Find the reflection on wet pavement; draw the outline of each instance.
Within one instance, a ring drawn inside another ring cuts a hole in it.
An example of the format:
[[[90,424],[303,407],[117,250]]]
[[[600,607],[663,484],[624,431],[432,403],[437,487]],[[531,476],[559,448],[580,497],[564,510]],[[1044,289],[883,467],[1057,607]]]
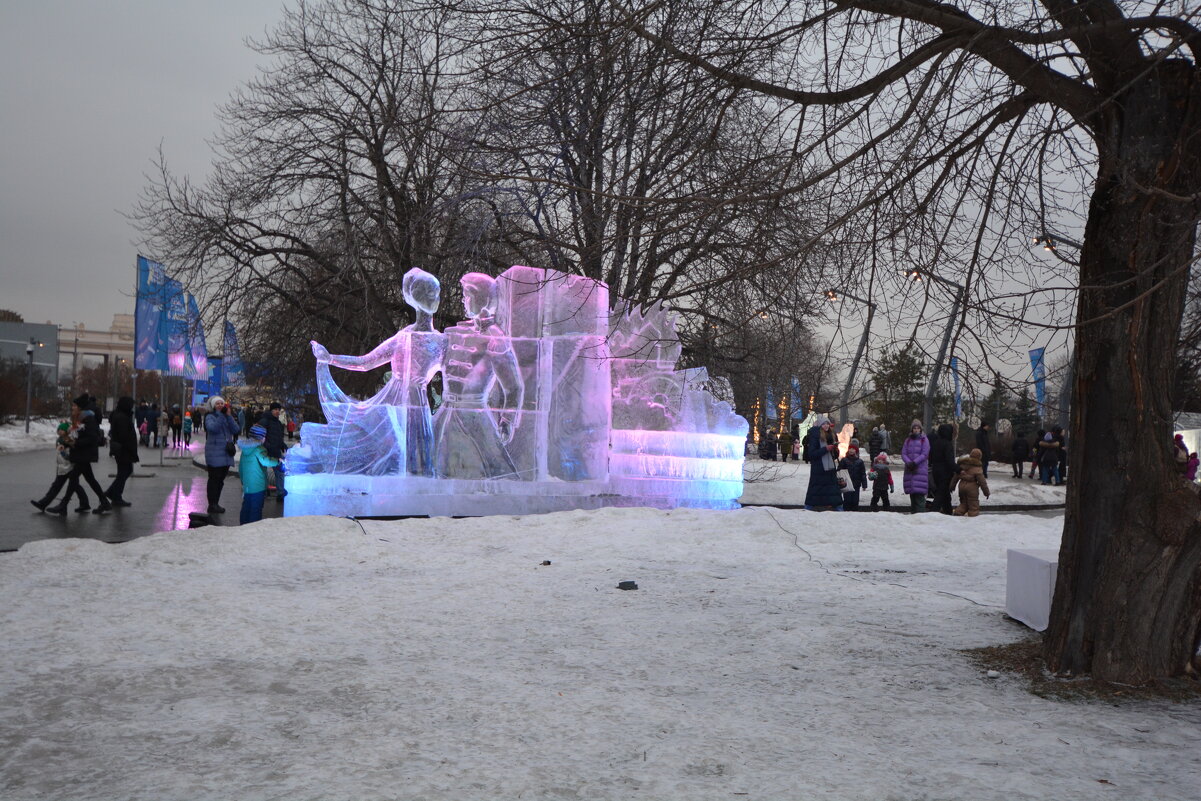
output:
[[[192,464],[190,453],[168,448],[161,455],[153,449],[139,449],[141,458],[123,496],[133,504],[105,515],[77,514],[72,501],[65,516],[41,514],[28,502],[42,497],[55,477],[55,457],[52,449],[16,454],[0,454],[0,480],[7,491],[0,495],[0,551],[13,551],[25,543],[40,539],[91,538],[116,544],[161,531],[189,529],[189,513],[207,510],[207,473]],[[241,501],[241,484],[236,475],[230,475],[225,483],[220,503],[229,511],[221,517],[221,525],[236,525]],[[115,463],[106,455],[93,469],[102,487],[108,486],[115,471]],[[264,518],[282,517],[283,505],[269,498],[264,508]],[[198,451],[204,444],[194,441],[191,450]],[[97,499],[89,497],[94,507]]]

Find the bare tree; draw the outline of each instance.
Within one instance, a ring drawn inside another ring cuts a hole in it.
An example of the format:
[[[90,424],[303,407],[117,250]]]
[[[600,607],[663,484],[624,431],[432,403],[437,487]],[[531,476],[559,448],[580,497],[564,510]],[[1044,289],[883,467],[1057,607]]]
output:
[[[691,28],[661,24],[680,15],[680,4],[613,2],[625,12],[625,26],[715,81],[790,106],[803,143],[795,155],[811,166],[778,192],[808,191],[819,178],[841,217],[830,224],[846,232],[864,228],[868,212],[894,224],[876,244],[897,254],[889,263],[949,276],[966,287],[959,335],[1001,334],[1015,323],[1076,332],[1071,446],[1073,462],[1088,466],[1072,479],[1046,656],[1053,671],[1132,683],[1190,672],[1201,634],[1201,501],[1170,465],[1170,390],[1201,205],[1201,34],[1196,3],[1062,0],[1022,3],[916,0],[687,4]],[[1079,250],[1035,270],[1018,245],[1047,234],[1065,251],[1075,229],[1083,231]]]
[[[666,300],[685,313],[696,312],[691,299],[706,288],[736,280],[752,280],[785,264],[792,272],[797,240],[809,226],[797,197],[725,202],[769,190],[788,151],[786,133],[765,103],[683,68],[662,48],[613,25],[616,16],[605,0],[554,0],[538,2],[503,0],[474,4],[464,36],[478,43],[470,83],[477,106],[486,110],[478,123],[473,169],[511,191],[525,212],[512,243],[533,262],[605,281],[616,295],[638,303]]]
[[[445,307],[453,320],[456,283],[467,259],[479,257],[479,210],[463,202],[476,188],[451,168],[459,144],[441,112],[452,101],[453,83],[445,74],[456,58],[443,12],[412,10],[402,3],[367,0],[331,0],[315,4],[300,2],[256,48],[272,66],[236,93],[220,114],[224,126],[214,143],[216,158],[212,176],[202,187],[171,174],[162,157],[135,215],[152,251],[200,297],[209,320],[230,316],[242,323],[244,351],[254,360],[273,363],[275,382],[306,384],[312,370],[306,342],[314,336],[345,352],[367,350],[404,324],[408,311],[401,298],[400,277],[411,265],[440,276],[451,292]]]

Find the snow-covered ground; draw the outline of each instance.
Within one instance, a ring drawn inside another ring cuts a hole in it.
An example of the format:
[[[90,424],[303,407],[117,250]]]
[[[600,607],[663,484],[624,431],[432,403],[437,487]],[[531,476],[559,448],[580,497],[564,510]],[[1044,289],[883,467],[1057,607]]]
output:
[[[14,421],[10,424],[0,425],[0,453],[18,453],[45,449],[53,450],[57,434],[57,426],[67,420],[63,418],[40,418],[31,420],[29,434],[25,433],[25,424],[23,419]],[[106,435],[110,428],[110,422],[104,418],[99,425]]]
[[[26,435],[24,418],[0,426],[0,453],[10,453],[21,452],[52,448],[56,437],[57,426],[61,421],[55,418],[39,419],[31,419],[30,424],[30,431]]]
[[[868,799],[1196,799],[1201,773],[1201,710],[1195,704],[1066,702],[1037,698],[1015,677],[990,678],[959,649],[1016,641],[1026,630],[1003,616],[1006,547],[1056,548],[1061,520],[999,513],[968,520],[937,515],[865,517],[749,507],[735,512],[616,509],[523,517],[378,521],[291,517],[247,526],[162,533],[114,547],[87,540],[38,541],[0,558],[0,744],[0,798],[10,799]],[[637,581],[636,592],[615,589],[620,581]]]
[[[744,503],[797,505],[803,504],[811,469],[807,463],[796,461],[774,462],[748,456],[744,464],[744,493],[740,500]],[[1043,486],[1037,477],[1017,479],[1012,476],[1012,466],[1008,464],[990,462],[988,481],[992,497],[986,499],[981,495],[981,506],[1064,504],[1067,486]],[[889,497],[893,506],[909,507],[909,497],[903,494],[903,466],[898,455],[892,459],[892,469],[896,492]],[[860,504],[865,507],[871,502],[871,488],[860,494]],[[958,504],[958,493],[954,492],[953,499]],[[1028,463],[1024,474],[1029,475]]]

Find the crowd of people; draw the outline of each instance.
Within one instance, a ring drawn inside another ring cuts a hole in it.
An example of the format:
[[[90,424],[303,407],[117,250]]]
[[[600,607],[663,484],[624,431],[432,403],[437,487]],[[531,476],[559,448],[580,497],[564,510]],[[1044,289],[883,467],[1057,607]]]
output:
[[[992,457],[991,422],[983,420],[974,432],[974,446],[966,456],[956,458],[956,428],[947,422],[938,426],[932,438],[927,436],[921,421],[914,420],[900,448],[903,493],[909,496],[911,514],[929,511],[973,517],[980,513],[980,497],[989,498],[988,470]],[[851,511],[859,509],[861,491],[872,490],[870,510],[890,509],[889,495],[896,492],[890,459],[891,435],[883,424],[873,429],[868,441],[869,461],[866,465],[860,456],[859,432],[856,427],[845,449],[838,443],[832,421],[821,418],[801,441],[800,450],[811,469],[804,505],[806,509]],[[1032,443],[1024,431],[1016,431],[1011,447],[1012,476],[1017,479],[1038,477],[1043,485],[1062,486],[1068,482],[1068,447],[1063,427],[1055,426],[1048,430],[1038,429]],[[1190,453],[1181,434],[1174,436],[1174,462],[1182,475],[1191,483],[1197,480],[1199,461],[1197,453]],[[958,504],[951,498],[958,491]]]
[[[70,419],[59,424],[55,443],[56,475],[44,497],[30,501],[42,513],[66,515],[72,496],[77,500],[76,513],[106,514],[117,508],[133,505],[124,496],[126,484],[140,458],[139,448],[191,448],[193,434],[204,431],[207,513],[212,516],[226,512],[220,502],[225,482],[241,448],[240,471],[243,494],[240,523],[260,521],[267,492],[273,484],[280,503],[285,498],[283,457],[287,449],[286,439],[295,438],[297,422],[284,416],[283,406],[277,402],[260,411],[250,407],[233,408],[220,396],[211,397],[205,405],[183,409],[178,405],[160,408],[157,402],[143,401],[135,405],[133,397],[121,396],[110,414],[107,435],[101,426],[102,414],[96,398],[84,392],[72,402]],[[116,463],[115,476],[107,488],[101,486],[93,470],[105,448]],[[95,505],[84,488],[84,483],[95,496]]]
[[[930,511],[972,517],[980,514],[980,497],[989,498],[988,470],[992,457],[991,423],[984,420],[974,432],[974,446],[966,456],[956,458],[955,426],[945,423],[938,426],[932,438],[927,436],[921,421],[914,420],[899,450],[902,492],[908,496],[910,513]],[[811,469],[804,505],[807,510],[855,511],[860,508],[860,493],[871,489],[870,510],[891,509],[890,497],[896,490],[892,459],[892,433],[882,424],[873,428],[868,440],[868,463],[861,459],[859,433],[856,427],[844,449],[838,441],[831,420],[821,418],[801,441],[800,450]],[[1013,441],[1014,477],[1023,477],[1027,460],[1031,462],[1031,478],[1037,470],[1044,485],[1063,485],[1067,479],[1067,445],[1062,429],[1056,426],[1049,431],[1038,431],[1034,448],[1020,431]],[[958,504],[952,499],[957,490]]]

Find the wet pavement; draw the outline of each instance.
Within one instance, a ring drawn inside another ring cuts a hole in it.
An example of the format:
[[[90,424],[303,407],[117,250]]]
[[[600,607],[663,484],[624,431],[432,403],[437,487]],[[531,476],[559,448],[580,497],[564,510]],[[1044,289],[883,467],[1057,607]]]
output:
[[[42,497],[55,477],[55,457],[52,449],[0,455],[0,484],[7,489],[0,499],[0,551],[13,551],[28,542],[42,539],[89,538],[111,543],[118,543],[166,530],[189,529],[189,512],[202,512],[207,508],[205,471],[193,465],[190,453],[169,449],[164,451],[161,467],[158,453],[153,449],[140,449],[141,461],[127,483],[124,496],[133,506],[114,509],[109,515],[77,514],[74,499],[69,503],[66,517],[39,513],[28,501]],[[227,510],[218,524],[236,526],[241,500],[241,485],[237,476],[231,474],[225,483],[221,503]],[[107,456],[93,468],[101,487],[108,487],[115,472],[115,462]],[[264,510],[264,518],[282,517],[283,505],[273,498],[268,498]],[[93,508],[97,505],[93,493],[85,487]],[[193,442],[192,451],[199,450],[203,445]]]

